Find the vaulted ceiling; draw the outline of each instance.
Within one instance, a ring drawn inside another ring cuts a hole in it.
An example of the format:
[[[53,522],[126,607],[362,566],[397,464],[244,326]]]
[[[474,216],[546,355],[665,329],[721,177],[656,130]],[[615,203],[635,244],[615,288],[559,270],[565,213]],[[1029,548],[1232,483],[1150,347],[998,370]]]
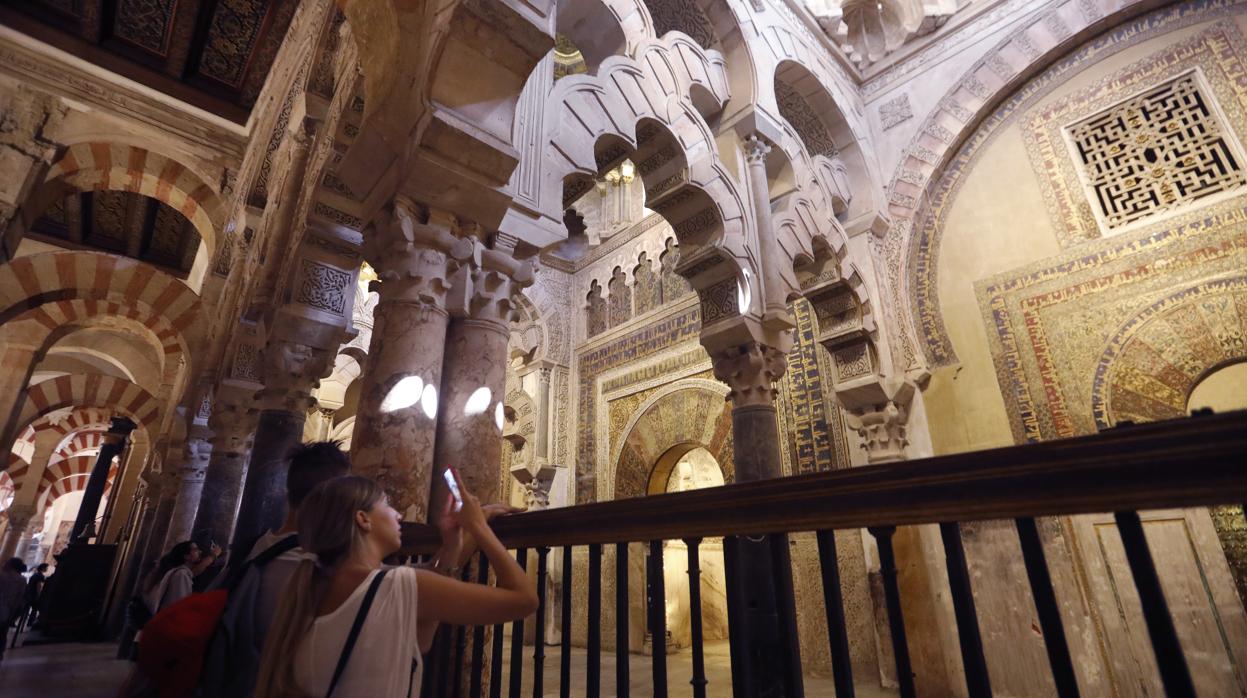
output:
[[[156,199],[133,193],[118,191],[94,191],[73,194],[50,208],[33,226],[31,235],[64,247],[91,249],[132,257],[164,268],[185,279],[191,269],[200,244],[200,236],[191,222],[177,211]]]
[[[0,22],[98,65],[238,123],[245,122],[262,87],[297,6],[299,0],[0,0]]]

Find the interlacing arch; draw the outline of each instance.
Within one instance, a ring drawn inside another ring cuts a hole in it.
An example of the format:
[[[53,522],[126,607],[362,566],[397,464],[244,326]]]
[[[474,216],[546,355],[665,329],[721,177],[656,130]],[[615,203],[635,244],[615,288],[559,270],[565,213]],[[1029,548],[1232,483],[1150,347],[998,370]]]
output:
[[[24,426],[49,412],[71,406],[89,406],[112,409],[130,418],[151,433],[159,433],[160,404],[158,400],[141,387],[123,379],[96,374],[88,375],[66,375],[40,382],[30,387],[19,416],[18,424]]]
[[[226,207],[218,192],[197,174],[178,161],[142,148],[118,143],[90,142],[70,146],[50,168],[43,182],[22,207],[21,215],[27,230],[54,203],[74,191],[116,190],[141,194],[158,200],[184,215],[198,231],[210,254],[214,254],[220,233],[226,221]]]

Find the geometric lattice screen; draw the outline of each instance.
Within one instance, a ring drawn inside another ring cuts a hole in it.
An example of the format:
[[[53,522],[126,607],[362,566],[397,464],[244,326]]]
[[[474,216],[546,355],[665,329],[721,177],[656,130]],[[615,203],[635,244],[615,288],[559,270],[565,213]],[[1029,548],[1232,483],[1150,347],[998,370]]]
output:
[[[1247,183],[1241,151],[1210,102],[1195,73],[1188,73],[1155,89],[1117,105],[1068,128],[1085,187],[1103,227],[1111,230],[1161,212],[1169,211],[1200,198],[1236,189]]]

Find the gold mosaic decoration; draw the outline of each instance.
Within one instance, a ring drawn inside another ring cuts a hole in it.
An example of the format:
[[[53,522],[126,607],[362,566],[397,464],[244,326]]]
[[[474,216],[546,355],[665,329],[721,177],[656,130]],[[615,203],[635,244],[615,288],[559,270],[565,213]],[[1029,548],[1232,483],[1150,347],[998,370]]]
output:
[[[1198,75],[1193,71],[1072,126],[1068,131],[1089,197],[1104,228],[1114,229],[1212,195],[1237,189],[1247,183],[1239,151],[1199,83]]]

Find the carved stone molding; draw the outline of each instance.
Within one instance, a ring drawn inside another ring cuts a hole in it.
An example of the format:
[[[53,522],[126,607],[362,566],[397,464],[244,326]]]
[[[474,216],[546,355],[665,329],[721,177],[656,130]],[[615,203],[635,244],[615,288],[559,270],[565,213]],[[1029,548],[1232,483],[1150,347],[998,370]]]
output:
[[[889,401],[874,409],[848,413],[846,421],[850,428],[854,429],[862,439],[862,447],[866,452],[868,462],[872,464],[905,460],[904,450],[908,443],[907,436],[907,405]]]
[[[335,354],[331,351],[295,341],[273,337],[266,345],[261,353],[262,381],[265,387],[256,396],[259,409],[277,409],[295,412],[305,412],[312,407],[316,400],[310,394],[319,385],[319,380],[329,374]]]
[[[451,274],[473,256],[474,242],[461,236],[460,225],[453,217],[425,211],[413,203],[399,198],[391,207],[381,213],[365,236],[365,256],[376,270],[380,284],[381,303],[396,302],[413,303],[427,306],[432,311],[445,312],[446,296],[451,287]]]

